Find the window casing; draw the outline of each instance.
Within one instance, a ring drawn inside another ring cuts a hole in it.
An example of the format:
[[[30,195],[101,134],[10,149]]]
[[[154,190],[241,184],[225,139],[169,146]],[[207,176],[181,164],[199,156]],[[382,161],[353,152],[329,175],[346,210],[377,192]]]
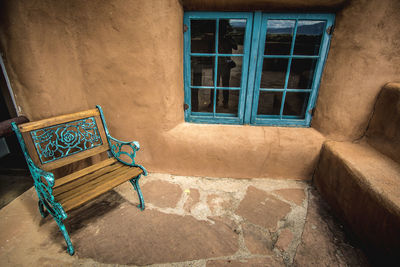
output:
[[[184,24],[189,28],[184,34],[184,69],[185,103],[188,108],[185,111],[185,120],[189,122],[204,123],[243,124],[287,126],[309,126],[318,91],[319,84],[330,41],[330,36],[327,31],[334,23],[334,14],[273,14],[257,12],[187,12],[184,16]]]

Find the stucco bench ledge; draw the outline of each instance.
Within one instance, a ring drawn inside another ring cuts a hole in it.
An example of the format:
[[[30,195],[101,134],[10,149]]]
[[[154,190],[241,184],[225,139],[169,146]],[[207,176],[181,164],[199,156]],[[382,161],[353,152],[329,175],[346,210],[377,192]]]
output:
[[[67,217],[67,212],[77,208],[119,185],[129,180],[137,192],[140,203],[138,207],[144,211],[145,205],[138,181],[143,173],[146,177],[147,173],[144,167],[135,163],[136,153],[139,149],[139,142],[124,142],[112,137],[109,133],[101,107],[97,105],[95,109],[50,118],[18,125],[12,122],[12,127],[17,136],[33,179],[38,198],[38,204],[41,215],[45,218],[49,213],[54,218],[65,239],[67,246],[67,250],[70,255],[74,255],[74,249],[67,231],[63,222]],[[59,178],[54,175],[68,165],[93,157],[101,158],[90,165]]]

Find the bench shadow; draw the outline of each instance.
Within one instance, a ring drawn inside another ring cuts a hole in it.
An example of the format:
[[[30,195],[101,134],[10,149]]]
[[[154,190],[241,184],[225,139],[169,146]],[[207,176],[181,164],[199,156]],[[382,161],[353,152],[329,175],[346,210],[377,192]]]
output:
[[[89,224],[97,220],[113,210],[117,209],[120,205],[126,201],[122,196],[115,192],[116,191],[111,190],[86,204],[67,213],[69,217],[63,222],[71,238],[76,233],[81,229],[85,227]],[[56,223],[51,230],[50,237],[55,241],[64,243],[64,239]],[[50,214],[49,216],[41,220],[40,225],[46,224],[53,219]]]

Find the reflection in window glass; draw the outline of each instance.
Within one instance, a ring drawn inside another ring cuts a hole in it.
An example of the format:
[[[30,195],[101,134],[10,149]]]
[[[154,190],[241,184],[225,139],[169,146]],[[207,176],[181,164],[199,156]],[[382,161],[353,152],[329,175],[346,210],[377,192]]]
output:
[[[280,111],[282,98],[282,92],[270,92],[260,91],[257,114],[260,115],[280,115]]]
[[[220,87],[240,87],[241,83],[242,67],[242,57],[240,56],[233,56],[231,57],[219,57],[218,60],[218,67],[217,86]]]
[[[244,39],[246,24],[246,19],[221,19],[219,22],[219,40],[218,44],[219,50],[218,48],[219,53],[228,54],[242,54],[243,52]]]
[[[213,112],[213,95],[214,90],[212,89],[202,89],[192,88],[191,91],[191,108],[192,112]]]
[[[297,31],[294,49],[294,54],[299,55],[318,55],[319,53],[320,45],[325,27],[326,21],[304,20],[299,20],[298,22]]]
[[[287,68],[288,66],[288,59],[280,58],[264,58],[260,87],[263,88],[284,88]]]
[[[308,59],[303,58],[301,59],[292,59],[290,74],[288,84],[288,88],[291,89],[311,89],[312,87],[313,80],[317,59],[312,59],[308,58]]]
[[[196,53],[215,53],[215,42],[216,20],[191,20],[191,52]]]
[[[239,97],[239,90],[217,90],[216,99],[216,112],[219,113],[227,113],[237,115],[238,111]]]
[[[215,67],[214,58],[216,57],[197,57],[193,56],[192,58],[191,56],[191,85],[194,86],[213,86],[214,82],[214,65]]]
[[[290,54],[292,38],[293,33],[295,24],[295,20],[268,20],[264,54],[269,55],[288,55]]]
[[[303,118],[304,118],[309,96],[309,93],[305,93],[299,92],[300,93],[287,92],[286,95],[285,99],[285,103],[283,111],[283,115],[288,115],[297,116]]]

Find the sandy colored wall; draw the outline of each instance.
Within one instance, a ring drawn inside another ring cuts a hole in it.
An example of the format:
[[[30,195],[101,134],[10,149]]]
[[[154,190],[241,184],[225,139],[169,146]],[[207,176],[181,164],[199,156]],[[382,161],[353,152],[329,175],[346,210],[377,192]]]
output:
[[[332,37],[331,46],[322,79],[317,103],[315,116],[311,125],[329,138],[339,140],[353,140],[359,138],[364,134],[373,109],[374,104],[383,85],[389,82],[400,81],[400,0],[352,0],[349,6],[337,13],[335,30]]]
[[[3,21],[1,31],[1,49],[4,53],[17,101],[23,113],[33,120],[94,107],[97,103],[103,107],[112,134],[121,139],[135,139],[140,141],[142,149],[138,155],[138,161],[151,171],[168,172],[173,174],[224,177],[279,177],[299,179],[309,179],[313,171],[324,137],[313,129],[237,126],[199,125],[185,123],[183,115],[183,9],[178,1],[92,1],[88,2],[74,1],[63,2],[45,1],[10,1],[3,5]]]
[[[32,120],[87,109],[99,104],[103,107],[111,133],[119,139],[140,141],[142,149],[138,155],[138,161],[151,171],[185,175],[249,178],[256,177],[269,177],[299,179],[309,179],[315,167],[324,138],[316,129],[217,125],[202,125],[185,123],[183,115],[183,8],[178,0],[126,1],[33,1],[3,1],[1,6],[0,43],[18,106]],[[315,121],[316,128],[327,134],[336,133],[351,137],[353,129],[346,124],[340,124],[333,106],[340,105],[349,112],[349,101],[340,101],[352,90],[356,90],[353,94],[374,99],[374,93],[360,94],[365,87],[352,87],[351,83],[345,88],[338,86],[337,75],[345,75],[341,70],[332,72],[332,68],[339,68],[347,56],[349,43],[342,44],[338,40],[331,51],[328,61],[328,69],[334,77],[328,75],[324,76],[320,101]],[[347,26],[356,27],[350,14],[358,12],[362,13],[364,7],[358,5],[338,16],[338,28],[334,35],[344,42]],[[347,70],[349,77],[358,77],[358,69]],[[361,124],[370,110],[363,116],[355,117],[354,121]],[[339,126],[336,132],[325,120]],[[341,92],[338,97],[332,97],[333,92]],[[334,103],[327,102],[327,98],[332,98]],[[357,63],[364,60],[356,57]]]

